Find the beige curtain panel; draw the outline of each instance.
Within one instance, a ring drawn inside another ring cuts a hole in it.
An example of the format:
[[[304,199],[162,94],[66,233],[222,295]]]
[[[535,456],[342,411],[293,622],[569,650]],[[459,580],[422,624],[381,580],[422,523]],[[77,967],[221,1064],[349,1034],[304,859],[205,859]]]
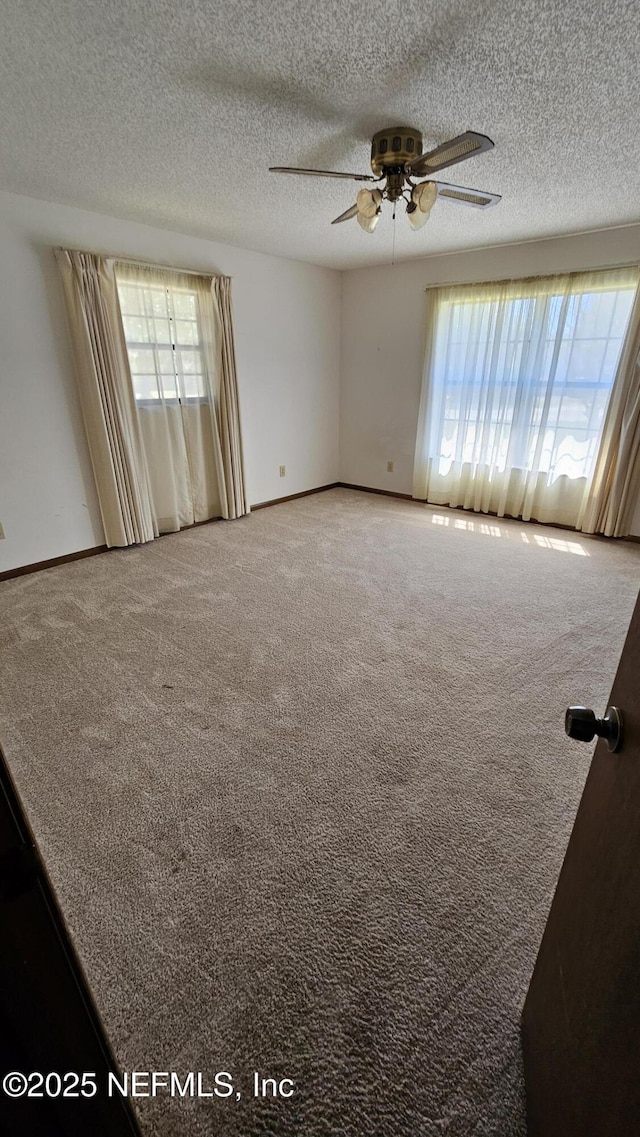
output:
[[[213,279],[212,295],[219,346],[217,384],[220,433],[223,474],[221,481],[222,509],[224,518],[234,518],[248,513],[250,509],[246,495],[244,465],[242,448],[231,298],[231,281],[229,277],[218,276]]]
[[[618,366],[613,389],[604,424],[590,492],[579,517],[577,527],[588,533],[600,533],[607,536],[624,537],[629,535],[634,512],[640,493],[640,289],[636,296],[629,324],[629,328]]]
[[[122,546],[149,541],[156,535],[152,515],[149,482],[140,427],[129,372],[126,344],[123,331],[113,262],[107,258],[87,253],[57,249],[56,253],[68,312],[80,399],[105,533],[105,541],[109,547]]]

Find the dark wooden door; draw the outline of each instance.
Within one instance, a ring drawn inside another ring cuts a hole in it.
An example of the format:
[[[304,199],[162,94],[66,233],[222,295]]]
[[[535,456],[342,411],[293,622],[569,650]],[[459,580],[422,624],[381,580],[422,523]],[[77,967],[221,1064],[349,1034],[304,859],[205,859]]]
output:
[[[635,608],[609,702],[622,711],[624,731],[620,752],[610,753],[604,740],[598,742],[575,822],[525,1004],[522,1027],[529,1130],[530,1137],[636,1137],[640,1132],[640,598]]]
[[[0,1134],[13,1137],[141,1137],[128,1099],[106,1093],[108,1072],[118,1073],[115,1059],[66,928],[17,793],[0,748]],[[44,1085],[42,1079],[31,1077],[37,1072],[51,1076]],[[80,1079],[82,1073],[93,1076],[87,1082]],[[23,1092],[29,1077],[29,1092]],[[22,1086],[15,1090],[16,1077]]]

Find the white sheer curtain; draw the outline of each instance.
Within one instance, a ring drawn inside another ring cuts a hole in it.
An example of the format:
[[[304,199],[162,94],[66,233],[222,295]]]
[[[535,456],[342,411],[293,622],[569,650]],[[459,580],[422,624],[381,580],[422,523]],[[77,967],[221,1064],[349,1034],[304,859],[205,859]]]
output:
[[[639,278],[637,267],[552,277],[430,289],[426,360],[416,445],[413,496],[431,503],[574,526],[589,490],[603,424]]]
[[[222,473],[222,458],[216,412],[218,340],[211,294],[211,278],[135,264],[116,263],[116,274],[131,374],[150,483],[155,524],[160,533],[176,531],[185,526],[221,515],[220,481]]]

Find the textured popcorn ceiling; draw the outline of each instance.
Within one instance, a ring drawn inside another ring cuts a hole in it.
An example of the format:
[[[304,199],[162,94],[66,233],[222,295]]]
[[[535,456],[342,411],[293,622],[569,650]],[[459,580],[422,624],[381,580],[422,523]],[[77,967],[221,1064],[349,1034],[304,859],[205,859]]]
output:
[[[492,136],[496,150],[442,172],[442,179],[503,194],[503,202],[487,213],[439,201],[423,231],[411,232],[400,205],[396,227],[396,259],[640,222],[640,146],[638,142],[640,23],[633,0],[618,0],[609,6],[590,0],[338,0],[177,0],[23,0],[4,7],[0,45],[0,188],[81,207],[250,248],[341,268],[390,261],[393,227],[388,203],[374,235],[365,234],[354,220],[332,228],[330,220],[354,202],[357,183],[269,175],[269,164],[308,165],[368,173],[369,138],[376,129],[401,123],[421,128],[426,150],[469,128]]]

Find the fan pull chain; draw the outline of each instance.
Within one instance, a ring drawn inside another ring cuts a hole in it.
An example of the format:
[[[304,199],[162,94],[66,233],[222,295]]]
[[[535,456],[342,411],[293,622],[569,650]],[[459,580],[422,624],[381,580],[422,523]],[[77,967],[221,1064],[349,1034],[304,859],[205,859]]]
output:
[[[392,218],[393,226],[392,233],[393,231],[392,244],[392,268],[395,263],[395,251],[396,229],[395,223],[396,219],[396,204],[394,201],[393,208],[393,213]]]

